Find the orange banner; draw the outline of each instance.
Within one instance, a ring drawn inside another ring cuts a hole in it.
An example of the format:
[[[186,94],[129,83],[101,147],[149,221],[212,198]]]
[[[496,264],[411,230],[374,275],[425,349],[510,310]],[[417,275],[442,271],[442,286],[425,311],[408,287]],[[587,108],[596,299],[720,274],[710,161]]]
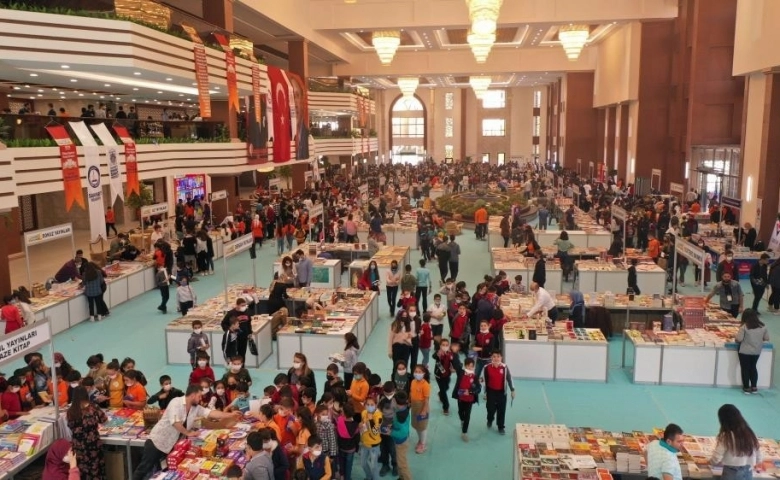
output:
[[[258,64],[252,64],[252,91],[255,114],[255,121],[259,124],[261,120],[262,109],[261,106],[261,94],[262,96],[261,87],[260,68]]]
[[[124,153],[125,157],[127,190],[126,197],[128,197],[133,193],[141,196],[138,171],[136,146],[133,139],[129,133],[125,126],[115,124],[113,128],[121,140],[125,147]]]
[[[226,68],[226,78],[228,94],[228,99],[229,105],[232,105],[236,111],[240,110],[239,96],[237,84],[236,64],[235,55],[230,45],[229,38],[222,34],[217,33],[213,33],[213,35],[225,52]]]
[[[77,203],[81,208],[86,210],[81,183],[81,178],[78,160],[77,150],[64,126],[60,125],[52,125],[45,128],[59,146],[65,197],[66,211],[70,211],[74,203]]]
[[[194,55],[196,78],[199,97],[200,113],[201,117],[205,119],[212,117],[209,88],[209,76],[208,72],[206,51],[204,46],[196,44],[194,47]]]

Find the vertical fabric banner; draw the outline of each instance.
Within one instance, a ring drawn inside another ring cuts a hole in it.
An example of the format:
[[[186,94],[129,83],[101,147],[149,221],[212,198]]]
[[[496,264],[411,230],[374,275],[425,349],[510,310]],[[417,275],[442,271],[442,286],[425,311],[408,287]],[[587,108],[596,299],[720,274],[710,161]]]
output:
[[[104,123],[94,124],[89,126],[92,131],[97,135],[101,143],[105,146],[106,150],[107,163],[109,171],[109,183],[111,195],[108,204],[113,205],[117,198],[121,199],[124,203],[124,196],[122,188],[122,181],[120,165],[118,153],[118,146],[114,138],[108,130]]]
[[[260,68],[258,64],[254,63],[252,66],[252,90],[253,100],[255,112],[255,120],[259,125],[261,122],[262,109],[261,106],[261,98],[262,94],[261,89],[261,73]]]
[[[83,209],[86,209],[84,201],[80,178],[80,170],[78,160],[77,150],[64,126],[60,125],[53,125],[45,127],[52,138],[58,145],[60,149],[60,157],[65,197],[66,212],[70,210],[75,202]]]
[[[213,35],[225,52],[226,68],[226,79],[228,94],[228,104],[234,107],[236,111],[240,110],[239,94],[237,84],[236,64],[235,55],[230,46],[230,42],[229,38],[222,34],[217,33],[213,33]]]
[[[276,67],[267,66],[270,84],[271,96],[271,102],[269,102],[273,109],[272,117],[273,121],[273,159],[274,163],[283,163],[291,160],[291,134],[290,89],[287,77],[284,71]]]
[[[95,242],[101,238],[106,239],[105,208],[103,197],[102,176],[100,166],[99,148],[86,124],[80,120],[75,122],[69,122],[71,128],[83,146],[85,158],[87,189],[88,209],[90,221],[90,241]]]
[[[193,48],[197,86],[199,94],[200,114],[202,118],[206,119],[211,117],[211,108],[209,88],[209,77],[207,63],[207,55],[202,40],[198,34],[194,27],[182,22],[180,25],[190,37],[194,44]]]
[[[113,128],[126,148],[124,149],[125,161],[127,189],[126,194],[128,197],[134,193],[140,196],[140,187],[137,162],[136,146],[132,137],[126,127],[122,125],[114,124]]]

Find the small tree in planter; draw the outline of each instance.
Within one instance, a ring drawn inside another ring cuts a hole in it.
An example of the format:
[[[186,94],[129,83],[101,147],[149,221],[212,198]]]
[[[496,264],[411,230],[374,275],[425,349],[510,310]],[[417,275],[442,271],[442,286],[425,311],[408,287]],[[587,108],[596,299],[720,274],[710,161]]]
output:
[[[143,183],[139,183],[139,188],[140,194],[133,193],[124,199],[125,206],[133,211],[141,226],[142,231],[143,229],[143,219],[141,218],[140,209],[144,206],[154,204],[154,198],[151,189]]]

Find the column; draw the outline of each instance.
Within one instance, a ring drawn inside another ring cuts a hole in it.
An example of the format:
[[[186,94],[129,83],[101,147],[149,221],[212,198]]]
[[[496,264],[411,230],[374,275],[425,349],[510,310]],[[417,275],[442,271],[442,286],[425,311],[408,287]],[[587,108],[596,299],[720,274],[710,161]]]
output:
[[[618,172],[618,178],[627,181],[628,157],[628,138],[629,134],[628,130],[629,120],[629,104],[621,104],[616,107],[616,137],[615,144],[616,168]]]
[[[207,22],[230,33],[234,31],[233,0],[202,0],[203,19]]]
[[[758,155],[758,176],[754,179],[756,196],[761,198],[761,215],[760,224],[755,226],[759,229],[759,237],[768,244],[777,219],[777,214],[780,210],[778,195],[780,188],[780,153],[780,96],[780,73],[767,73],[764,81],[765,87],[762,92],[761,81],[754,81],[753,76],[762,74],[751,75],[749,91],[749,108],[757,106],[750,98],[757,94],[757,103],[763,103],[763,109],[759,107],[748,113],[745,127],[749,127],[761,119],[762,127]],[[746,132],[745,148],[750,157],[744,158],[743,181],[746,185],[748,175],[744,175],[756,161],[755,137]]]
[[[308,62],[308,40],[288,41],[288,59],[289,71],[294,74],[299,76],[303,83],[304,88],[308,91],[308,76],[309,71]],[[302,163],[296,163],[291,166],[291,182],[293,191],[299,191],[304,190],[306,185],[305,178],[305,174],[309,169],[309,165],[307,161]],[[303,105],[302,111],[297,112],[297,115],[302,115],[305,117],[299,121],[309,122],[308,109],[308,105]]]
[[[594,72],[571,72],[566,74],[564,85],[565,110],[563,114],[565,125],[563,133],[563,156],[566,166],[572,167],[577,158],[581,158],[585,170],[590,161],[597,162],[599,158],[597,146],[598,128],[597,110],[593,106]]]
[[[611,170],[615,169],[615,155],[616,133],[616,122],[617,106],[611,106],[606,108],[606,116],[605,120],[606,124],[605,129],[605,155],[604,160],[607,176]]]

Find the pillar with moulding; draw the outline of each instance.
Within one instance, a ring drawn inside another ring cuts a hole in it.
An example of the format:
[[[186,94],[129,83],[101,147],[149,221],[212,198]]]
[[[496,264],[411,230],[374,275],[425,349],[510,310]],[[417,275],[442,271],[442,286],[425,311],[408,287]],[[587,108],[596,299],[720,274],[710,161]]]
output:
[[[303,83],[305,89],[308,90],[309,65],[308,44],[307,40],[288,41],[288,63],[289,71],[294,74],[299,76]],[[299,191],[304,190],[306,185],[305,174],[309,170],[309,165],[306,161],[305,163],[297,163],[292,165],[292,176],[291,181],[293,191]],[[300,120],[309,123],[308,112],[308,106],[304,106],[303,110],[307,117]],[[301,116],[301,111],[296,113]]]
[[[234,29],[234,23],[233,6],[234,0],[202,0],[203,19],[207,22],[230,33],[233,33]]]

